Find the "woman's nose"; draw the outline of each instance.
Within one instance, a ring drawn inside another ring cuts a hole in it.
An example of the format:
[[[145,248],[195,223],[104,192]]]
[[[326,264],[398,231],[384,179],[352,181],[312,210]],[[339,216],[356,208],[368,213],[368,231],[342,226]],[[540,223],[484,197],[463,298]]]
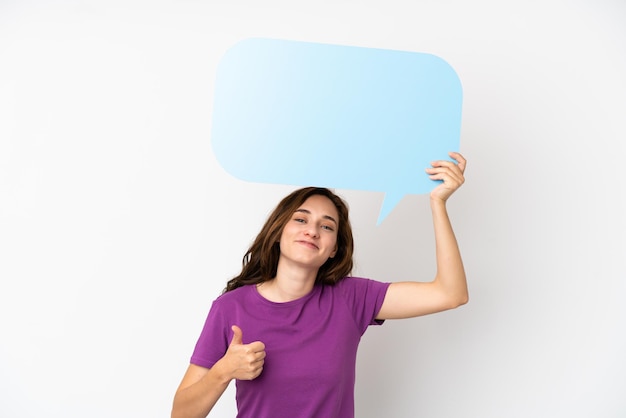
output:
[[[312,237],[318,237],[319,235],[318,227],[312,224],[307,225],[306,234]]]

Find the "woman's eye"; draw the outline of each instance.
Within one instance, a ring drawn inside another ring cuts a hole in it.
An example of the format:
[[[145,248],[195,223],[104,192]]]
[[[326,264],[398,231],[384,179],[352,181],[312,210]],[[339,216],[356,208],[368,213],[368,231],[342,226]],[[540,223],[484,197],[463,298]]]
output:
[[[327,230],[330,231],[334,231],[334,228],[332,226],[328,225],[323,225],[322,228]]]
[[[294,218],[294,221],[301,223],[304,223],[305,221],[304,219],[300,218]]]

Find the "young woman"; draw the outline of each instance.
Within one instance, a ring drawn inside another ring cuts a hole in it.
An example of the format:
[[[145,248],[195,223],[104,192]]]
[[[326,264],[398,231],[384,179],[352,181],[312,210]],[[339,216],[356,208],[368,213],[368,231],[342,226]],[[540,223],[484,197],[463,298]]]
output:
[[[436,161],[426,171],[432,180],[443,180],[430,194],[436,245],[437,274],[433,281],[385,283],[349,276],[352,268],[353,242],[347,207],[343,200],[328,189],[311,187],[297,190],[282,200],[270,216],[244,258],[242,273],[229,281],[223,294],[214,301],[186,372],[174,398],[172,418],[206,417],[232,380],[236,380],[238,417],[266,418],[289,417],[354,418],[354,391],[356,355],[359,342],[368,325],[380,324],[386,319],[410,318],[454,308],[468,302],[468,292],[462,260],[446,209],[446,201],[464,182],[465,159],[459,153],[449,153],[456,162]]]

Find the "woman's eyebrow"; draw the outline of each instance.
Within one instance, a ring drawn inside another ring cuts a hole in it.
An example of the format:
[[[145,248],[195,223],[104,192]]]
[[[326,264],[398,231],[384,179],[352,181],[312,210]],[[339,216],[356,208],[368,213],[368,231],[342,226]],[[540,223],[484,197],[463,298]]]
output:
[[[322,218],[332,221],[337,225],[338,225],[338,223],[336,219],[329,215],[323,215]],[[300,212],[305,213],[310,215],[311,213],[308,209],[300,208],[295,211],[296,212]]]

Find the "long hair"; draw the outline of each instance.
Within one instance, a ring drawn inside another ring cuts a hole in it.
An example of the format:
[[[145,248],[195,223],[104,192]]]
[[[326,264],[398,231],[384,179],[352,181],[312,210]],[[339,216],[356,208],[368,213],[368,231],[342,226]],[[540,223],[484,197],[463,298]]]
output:
[[[270,280],[276,276],[280,252],[279,241],[284,227],[296,210],[310,197],[314,195],[321,195],[330,199],[336,207],[338,215],[337,251],[334,258],[329,258],[319,269],[317,274],[316,283],[334,284],[351,273],[353,265],[353,255],[354,247],[352,231],[348,214],[348,206],[344,200],[327,188],[307,187],[292,192],[281,201],[270,215],[256,238],[243,257],[241,273],[227,282],[224,293],[245,285],[261,283]]]

